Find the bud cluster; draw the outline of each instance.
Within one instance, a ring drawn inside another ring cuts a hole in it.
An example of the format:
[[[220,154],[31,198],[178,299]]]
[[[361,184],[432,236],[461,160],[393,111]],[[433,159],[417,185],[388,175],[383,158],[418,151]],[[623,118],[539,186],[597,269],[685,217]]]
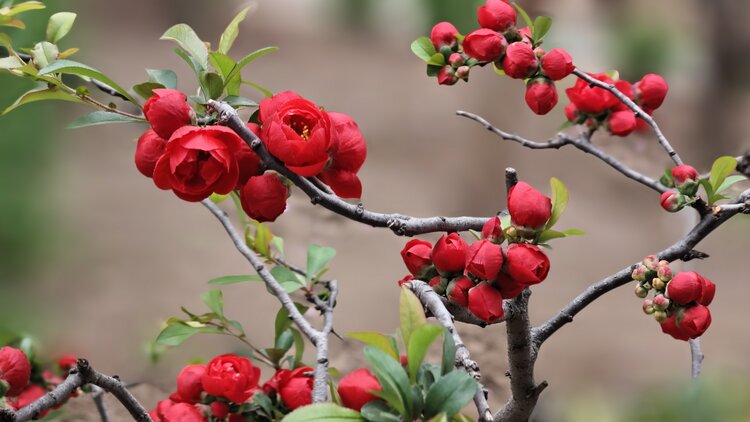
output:
[[[440,22],[433,27],[430,38],[436,51],[443,55],[445,64],[437,73],[438,83],[442,85],[453,85],[460,79],[468,82],[469,70],[475,66],[484,66],[492,62],[497,70],[512,78],[525,80],[526,87],[525,101],[534,113],[542,115],[547,113],[558,103],[558,97],[554,82],[567,77],[574,69],[572,57],[563,49],[556,48],[548,52],[541,48],[543,35],[534,34],[532,28],[527,27],[518,29],[516,25],[517,17],[516,9],[506,0],[486,0],[486,4],[478,8],[477,17],[480,28],[463,37],[450,22]]]
[[[635,289],[636,296],[645,299],[643,303],[643,311],[648,315],[652,315],[656,321],[660,323],[663,332],[677,339],[686,340],[701,336],[707,329],[712,321],[708,306],[714,298],[716,287],[714,283],[695,272],[681,272],[674,274],[667,261],[658,259],[654,254],[646,257],[632,272],[632,279],[637,282]],[[652,290],[654,295],[650,298],[646,298]]]
[[[453,303],[469,309],[478,318],[488,323],[495,322],[504,316],[502,300],[516,298],[526,287],[540,283],[547,277],[550,267],[549,259],[539,247],[525,241],[534,239],[537,233],[544,228],[551,215],[551,200],[524,182],[518,182],[510,191],[508,201],[511,223],[507,229],[503,229],[500,217],[493,217],[485,223],[479,240],[469,245],[456,232],[442,236],[434,246],[429,242],[418,239],[410,240],[400,253],[410,274],[399,281],[400,285],[414,279],[425,281],[439,294],[444,296]],[[501,246],[507,238],[509,244],[505,249]]]
[[[689,165],[680,165],[673,168],[660,179],[661,184],[673,189],[663,193],[660,198],[660,205],[666,210],[670,212],[676,212],[696,201],[699,186],[700,176],[696,169]]]

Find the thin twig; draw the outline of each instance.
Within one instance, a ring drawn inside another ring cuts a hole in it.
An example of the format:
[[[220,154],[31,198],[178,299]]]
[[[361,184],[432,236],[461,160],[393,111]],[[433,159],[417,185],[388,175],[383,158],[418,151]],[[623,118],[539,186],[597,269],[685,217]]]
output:
[[[691,374],[692,378],[696,379],[700,376],[702,363],[704,359],[704,355],[701,350],[700,337],[694,339],[690,339],[689,342],[691,353]]]
[[[94,401],[95,405],[100,416],[101,422],[109,422],[108,411],[107,413],[106,405],[104,401],[104,391],[101,387],[93,386],[92,400]]]

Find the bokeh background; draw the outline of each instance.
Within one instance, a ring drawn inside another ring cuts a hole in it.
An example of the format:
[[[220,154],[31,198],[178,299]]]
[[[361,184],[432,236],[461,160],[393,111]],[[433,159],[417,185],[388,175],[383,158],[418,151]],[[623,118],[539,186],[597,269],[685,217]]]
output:
[[[586,236],[555,241],[549,254],[554,266],[546,283],[535,287],[531,302],[532,323],[541,323],[591,283],[675,241],[695,222],[690,210],[670,216],[659,208],[657,195],[577,150],[533,151],[496,139],[475,123],[453,115],[457,109],[478,113],[499,127],[538,140],[554,135],[563,121],[564,89],[575,82],[571,77],[558,84],[561,104],[546,117],[537,117],[523,104],[523,83],[495,75],[490,69],[474,69],[470,83],[440,88],[408,46],[439,20],[452,20],[464,34],[474,29],[477,1],[435,0],[258,0],[233,49],[235,57],[271,44],[282,49],[249,65],[243,76],[276,92],[291,89],[331,110],[346,112],[358,122],[368,143],[368,159],[360,175],[364,184],[363,204],[370,210],[418,215],[491,215],[505,206],[503,170],[515,166],[522,178],[547,193],[550,176],[566,182],[572,199],[559,227],[584,229]],[[201,310],[200,296],[211,278],[250,271],[216,221],[200,205],[183,202],[139,174],[133,164],[134,141],[146,127],[123,125],[64,130],[66,123],[91,110],[66,103],[36,103],[0,118],[0,319],[5,330],[33,334],[49,357],[68,351],[88,358],[102,371],[145,382],[168,393],[179,368],[189,360],[242,349],[230,339],[200,335],[153,363],[144,350],[167,317],[178,314],[181,305]],[[543,346],[535,376],[550,381],[538,412],[538,420],[605,421],[636,420],[749,420],[747,379],[750,374],[747,294],[750,221],[743,215],[726,224],[697,247],[712,257],[689,266],[715,281],[719,290],[711,308],[714,321],[702,343],[706,357],[703,372],[712,387],[689,386],[689,346],[662,334],[627,285],[591,305]],[[670,82],[670,94],[655,118],[685,160],[705,172],[716,156],[741,154],[750,147],[750,25],[750,3],[737,1],[631,0],[521,0],[520,4],[533,15],[546,14],[555,20],[544,47],[566,47],[580,68],[594,72],[617,68],[622,77],[636,82],[644,73],[659,72]],[[248,2],[179,0],[113,2],[69,0],[47,2],[47,11],[26,14],[29,30],[11,31],[18,46],[42,38],[47,15],[62,9],[79,13],[75,28],[61,46],[83,48],[74,58],[102,70],[125,87],[147,80],[144,68],[174,69],[180,77],[179,88],[189,93],[197,89],[190,70],[172,51],[174,45],[157,39],[171,24],[189,23],[203,39],[216,43],[225,25]],[[270,228],[285,238],[290,261],[303,262],[308,242],[337,248],[330,275],[340,280],[341,294],[336,316],[336,331],[394,331],[397,325],[398,281],[406,272],[398,253],[405,242],[388,231],[359,225],[312,206],[303,194],[295,192],[284,215]],[[493,409],[507,398],[504,327],[459,327],[482,369]],[[270,344],[276,304],[259,284],[225,286],[227,314],[242,321],[255,344]],[[641,172],[656,177],[670,164],[650,134],[617,139],[598,133],[594,142]],[[357,342],[333,340],[332,363],[346,372],[364,363]],[[0,107],[8,106],[29,85],[0,74]],[[155,389],[141,393],[150,406],[161,398]],[[243,95],[260,100],[259,94],[246,87]]]

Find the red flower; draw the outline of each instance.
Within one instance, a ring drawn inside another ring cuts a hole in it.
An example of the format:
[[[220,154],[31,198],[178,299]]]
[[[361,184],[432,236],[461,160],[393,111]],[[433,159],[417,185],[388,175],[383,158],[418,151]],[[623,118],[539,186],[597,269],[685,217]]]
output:
[[[469,290],[468,297],[468,308],[473,314],[483,321],[491,323],[496,321],[504,316],[504,311],[502,305],[503,298],[500,292],[488,283],[481,282]]]
[[[675,181],[676,185],[680,186],[685,184],[685,183],[697,181],[700,177],[700,176],[696,169],[689,165],[680,165],[675,167],[670,171]]]
[[[220,401],[215,401],[210,404],[211,413],[218,419],[222,420],[226,418],[229,412],[229,408],[228,404]]]
[[[629,135],[636,127],[636,118],[633,112],[629,110],[624,110],[620,111],[616,111],[610,115],[607,121],[609,131],[614,135],[623,137]]]
[[[148,129],[138,140],[135,153],[135,163],[138,170],[144,175],[149,178],[153,177],[154,169],[156,163],[163,153],[166,146],[167,142],[162,138],[152,129]]]
[[[320,179],[329,186],[339,196],[343,198],[361,198],[362,186],[357,174],[365,161],[367,152],[365,140],[356,122],[346,114],[335,112],[329,112],[328,114],[338,139],[338,147],[332,155],[331,165],[320,174]]]
[[[206,365],[189,365],[183,368],[176,378],[176,391],[181,401],[191,403],[193,404],[200,400],[201,393],[203,392],[202,382],[202,378],[206,371]]]
[[[682,209],[685,205],[685,200],[683,196],[678,192],[674,190],[670,190],[663,193],[660,198],[660,204],[662,208],[669,212],[676,212]]]
[[[328,114],[313,103],[290,91],[286,91],[261,101],[259,108],[259,120],[262,124],[261,139],[270,153],[280,160],[292,171],[304,177],[317,175],[327,165],[329,158],[329,152],[334,151],[337,145],[336,135]]]
[[[677,326],[675,314],[660,323],[661,328],[663,333],[671,335],[675,339],[686,341],[690,338],[686,333]]]
[[[499,244],[504,241],[504,234],[503,229],[501,225],[501,221],[500,217],[496,216],[489,219],[483,226],[481,233],[481,238],[486,239],[494,243]]]
[[[619,100],[609,92],[601,88],[589,86],[589,83],[582,79],[578,79],[573,87],[566,90],[566,93],[571,102],[573,102],[580,111],[587,113],[598,114],[616,105]],[[615,82],[605,74],[599,74],[597,75],[589,74],[594,78],[604,82],[611,84]]]
[[[458,80],[452,67],[447,65],[439,69],[437,76],[438,84],[441,85],[448,85],[446,86],[454,85]]]
[[[0,351],[0,382],[8,384],[7,396],[14,396],[20,393],[29,382],[31,367],[30,363],[26,355],[23,351],[5,345]]]
[[[153,89],[154,95],[147,100],[143,108],[144,114],[155,132],[163,139],[169,139],[176,130],[191,123],[192,108],[186,103],[187,98],[185,94],[177,90],[171,89]]]
[[[288,377],[288,375],[291,371],[284,369],[278,369],[271,378],[262,385],[262,390],[265,395],[270,395],[277,392],[279,388],[279,384]]]
[[[516,20],[516,12],[514,8],[504,0],[487,0],[484,6],[479,7],[477,13],[479,23],[482,28],[486,28],[501,32],[503,32],[510,28],[515,26]]]
[[[663,103],[668,91],[668,85],[664,78],[657,74],[646,74],[640,81],[635,84],[636,97],[639,102],[646,107],[652,110],[657,109]]]
[[[687,305],[694,301],[709,302],[702,304],[706,305],[710,303],[715,292],[715,285],[709,281],[711,285],[708,287],[709,291],[704,296],[704,291],[707,284],[705,279],[696,272],[679,272],[667,283],[667,293],[670,299],[675,302],[682,305]]]
[[[456,233],[451,233],[448,235],[444,235],[438,240],[431,253],[431,259],[436,268],[440,271],[446,273],[452,273],[463,272],[466,258],[466,252],[468,247],[465,241]]]
[[[47,390],[40,386],[32,383],[22,390],[18,396],[8,401],[8,404],[16,411],[25,407],[47,394]],[[49,412],[49,408],[34,417],[38,419],[42,418]]]
[[[77,357],[72,354],[67,354],[58,358],[57,363],[61,370],[65,372],[69,371],[73,367],[77,365]]]
[[[568,103],[564,108],[564,113],[569,122],[576,123],[579,117],[579,113],[578,109],[574,103]]]
[[[540,283],[547,277],[550,267],[550,263],[548,258],[540,248],[534,245],[526,244],[513,244],[508,249],[506,258],[507,260],[507,273],[517,283],[527,286]]]
[[[428,242],[418,239],[411,239],[401,251],[401,256],[410,273],[416,276],[422,275],[424,271],[432,265],[432,262],[430,258],[432,249],[432,244]]]
[[[514,42],[507,46],[505,57],[502,63],[502,67],[506,74],[512,78],[519,79],[524,79],[534,74],[538,68],[538,61],[537,57],[529,44],[522,42]]]
[[[226,194],[233,190],[238,178],[238,167],[236,156],[243,141],[234,131],[222,126],[195,127],[187,126],[177,130],[168,142],[164,152],[157,162],[154,171],[153,178],[155,185],[161,189],[172,189],[177,196],[186,201],[196,202],[206,198],[213,193]]]
[[[249,359],[244,357],[231,354],[226,354],[216,357],[208,363],[205,373],[202,378],[202,384],[204,391],[210,395],[225,397],[232,402],[240,404],[244,402],[253,395],[258,386],[258,382],[260,377],[260,372],[259,368],[253,366]]]
[[[196,406],[188,403],[176,403],[171,406],[162,414],[162,422],[205,422],[207,419]]]
[[[363,406],[371,401],[376,400],[378,397],[372,394],[372,391],[381,391],[382,388],[376,377],[368,370],[364,368],[360,368],[350,373],[341,379],[338,386],[338,392],[344,406],[353,410],[360,411]]]
[[[485,280],[494,281],[499,273],[503,263],[503,253],[501,247],[487,240],[481,240],[472,244],[469,248],[466,257],[466,272]]]
[[[558,95],[553,82],[545,78],[535,78],[530,81],[527,86],[525,96],[526,103],[533,112],[539,115],[543,115],[546,114],[554,108],[558,101]]]
[[[306,375],[306,373],[313,372],[313,369],[308,367],[301,367],[290,372],[280,380],[278,391],[280,397],[286,407],[292,410],[308,405],[312,403],[313,377]]]
[[[551,200],[525,182],[520,181],[509,190],[508,197],[508,207],[511,218],[514,225],[535,228],[539,228],[546,224],[551,215]]]
[[[435,48],[439,51],[444,46],[453,47],[457,42],[456,35],[459,33],[455,26],[448,22],[439,22],[432,29],[430,38]]]
[[[255,152],[251,149],[247,143],[243,141],[240,146],[239,152],[237,154],[237,160],[239,168],[239,172],[236,189],[240,189],[247,181],[250,177],[262,174],[263,171],[260,159]],[[257,136],[261,135],[259,126],[253,123],[247,123],[246,126]]]
[[[707,306],[712,302],[715,295],[716,290],[716,286],[713,282],[706,278],[701,276],[701,280],[703,281],[703,289],[701,297],[697,301],[700,305]]]
[[[575,68],[572,57],[570,55],[566,50],[559,48],[554,48],[548,52],[542,57],[541,62],[542,69],[548,77],[554,81],[560,80],[572,73]]]
[[[447,295],[448,299],[457,304],[464,307],[468,306],[468,298],[469,290],[475,286],[475,284],[472,280],[465,276],[461,276],[450,283],[447,290]]]
[[[518,296],[526,287],[526,285],[520,283],[513,279],[503,272],[501,271],[498,276],[498,278],[494,285],[500,292],[504,299],[512,299]]]
[[[240,199],[243,209],[248,216],[260,222],[272,222],[284,212],[286,208],[286,202],[289,195],[289,190],[281,181],[279,177],[276,173],[267,173],[260,176],[252,176],[240,190]]]
[[[495,31],[489,29],[481,28],[472,32],[465,37],[462,45],[465,53],[469,56],[481,61],[489,62],[499,58],[503,55],[507,46],[507,42],[504,37]]]
[[[709,309],[705,306],[701,305],[697,305],[687,308],[684,312],[682,316],[678,315],[677,322],[680,329],[690,338],[695,338],[701,336],[709,327],[712,321],[711,315]]]

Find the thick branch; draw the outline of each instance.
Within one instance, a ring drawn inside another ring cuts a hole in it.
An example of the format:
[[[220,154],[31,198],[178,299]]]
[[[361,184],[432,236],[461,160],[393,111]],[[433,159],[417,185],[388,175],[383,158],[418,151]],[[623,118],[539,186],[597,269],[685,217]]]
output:
[[[479,387],[475,395],[474,400],[476,406],[479,414],[479,422],[486,422],[492,421],[492,415],[487,400],[487,394],[486,390],[479,381],[481,380],[481,375],[478,364],[471,359],[469,350],[464,344],[458,332],[455,327],[451,313],[447,310],[440,296],[427,284],[418,280],[412,280],[407,284],[419,299],[425,309],[429,311],[452,335],[456,348],[456,367],[464,370],[477,380]]]
[[[420,218],[396,214],[385,214],[368,211],[360,204],[355,205],[347,202],[332,193],[327,193],[319,187],[311,179],[299,176],[287,168],[278,160],[271,155],[260,140],[245,124],[232,107],[223,102],[209,101],[208,105],[218,113],[221,120],[225,122],[227,126],[236,132],[258,155],[266,168],[273,170],[283,175],[304,192],[310,199],[313,204],[319,204],[327,209],[352,220],[376,227],[389,227],[396,235],[411,236],[425,233],[440,232],[466,231],[470,229],[480,230],[488,218],[472,217],[434,217]]]
[[[691,376],[694,378],[699,378],[701,371],[701,366],[704,359],[704,355],[701,350],[700,337],[694,339],[690,339],[689,343],[691,351]]]

